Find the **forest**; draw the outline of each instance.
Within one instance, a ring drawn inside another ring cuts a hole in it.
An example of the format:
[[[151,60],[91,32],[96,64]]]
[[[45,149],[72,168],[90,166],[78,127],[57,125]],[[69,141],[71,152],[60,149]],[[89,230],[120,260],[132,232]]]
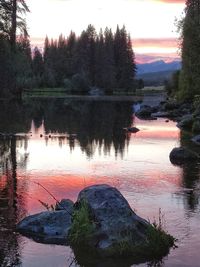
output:
[[[136,71],[135,58],[132,46],[131,38],[124,26],[121,28],[117,27],[114,33],[108,28],[97,33],[94,26],[90,25],[78,36],[72,31],[67,38],[60,34],[58,40],[50,39],[46,37],[43,49],[36,47],[32,49],[25,21],[26,13],[30,11],[25,1],[9,0],[0,0],[0,98],[20,97],[23,90],[30,90],[36,88],[54,88],[61,87],[66,89],[70,93],[79,93],[86,94],[92,88],[100,88],[105,94],[112,94],[114,89],[120,92],[134,91],[135,85],[134,79]]]
[[[132,44],[132,40],[125,27],[120,28],[118,25],[114,33],[110,28],[101,29],[98,34],[94,26],[90,25],[78,36],[73,31],[66,37],[61,34],[57,40],[46,37],[43,50],[37,47],[33,48],[31,46],[26,24],[26,14],[30,11],[25,0],[0,0],[0,98],[20,97],[24,90],[31,90],[37,88],[64,88],[68,93],[77,94],[86,94],[92,89],[99,89],[106,94],[133,92],[138,86],[138,82],[135,78],[136,70],[135,56]],[[194,99],[199,94],[200,72],[200,34],[200,26],[199,22],[200,14],[200,6],[199,1],[191,0],[187,0],[183,18],[178,21],[177,25],[180,36],[180,47],[182,62],[182,69],[174,74],[170,83],[166,87],[168,94],[180,100]]]

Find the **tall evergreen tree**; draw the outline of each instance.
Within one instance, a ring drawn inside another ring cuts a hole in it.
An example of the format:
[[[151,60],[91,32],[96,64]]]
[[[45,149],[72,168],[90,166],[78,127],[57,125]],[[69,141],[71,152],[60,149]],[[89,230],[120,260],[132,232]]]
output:
[[[14,76],[13,76],[15,83],[14,81],[15,86],[11,90],[14,95],[16,96],[20,96],[23,89],[26,89],[31,88],[32,84],[31,86],[33,76],[32,69],[32,64],[31,51],[30,42],[28,37],[23,35],[20,35],[17,40],[16,46],[14,52],[12,49],[12,58],[13,62]]]
[[[32,64],[33,68],[33,72],[35,76],[37,76],[42,77],[44,73],[44,68],[43,57],[39,49],[37,48],[39,47],[35,47],[34,49],[33,56]]]
[[[104,48],[104,67],[102,72],[104,77],[103,79],[104,85],[105,90],[106,88],[107,93],[112,93],[115,86],[116,81],[115,72],[115,68],[114,49],[114,38],[111,29],[106,28],[104,34],[105,41]]]
[[[24,18],[23,19],[23,14],[26,14],[26,12],[29,12],[29,9],[25,1],[26,0],[19,0],[21,1],[14,0],[10,0],[11,2],[11,22],[10,37],[10,41],[12,46],[15,46],[16,44],[16,37],[17,29],[18,29],[26,36],[28,35],[26,27],[26,22]]]
[[[97,37],[96,41],[95,58],[95,85],[100,88],[104,88],[104,66],[105,68],[104,59],[104,38],[102,29],[101,29],[98,36]]]
[[[9,89],[13,87],[13,75],[12,60],[12,56],[10,44],[6,39],[1,37],[0,40],[0,98],[5,97],[9,97],[10,95],[11,94]]]
[[[125,89],[133,88],[133,82],[136,71],[135,58],[130,37],[131,36],[128,36],[124,25],[122,29],[120,29],[117,25],[117,29],[115,34],[114,43],[115,60],[116,76],[116,87],[120,88]]]
[[[10,11],[11,9],[11,2],[7,0],[0,0],[0,35],[1,33],[4,37],[6,36],[8,37],[10,33],[11,23]]]
[[[182,22],[181,28],[182,40],[182,68],[180,76],[179,88],[180,92],[180,97],[185,99],[188,98],[193,98],[196,94],[200,94],[200,86],[199,88],[200,80],[200,23],[200,0],[187,0],[186,3],[185,13],[185,17]]]

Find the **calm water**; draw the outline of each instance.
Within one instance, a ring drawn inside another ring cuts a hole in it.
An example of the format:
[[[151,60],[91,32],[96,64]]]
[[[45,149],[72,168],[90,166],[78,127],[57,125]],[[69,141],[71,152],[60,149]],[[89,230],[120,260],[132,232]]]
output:
[[[188,137],[180,133],[174,122],[167,122],[163,119],[152,121],[145,121],[135,118],[133,112],[133,104],[129,102],[79,102],[56,100],[36,102],[32,100],[24,103],[0,103],[0,133],[17,133],[17,138],[10,138],[0,137],[0,266],[5,267],[11,266],[34,267],[46,266],[51,267],[68,266],[98,267],[162,266],[178,267],[190,266],[195,267],[200,266],[200,210],[199,197],[200,193],[199,166],[194,164],[180,168],[172,165],[169,160],[169,154],[172,148],[182,143],[189,145]],[[39,182],[55,195],[57,199],[69,198],[75,201],[80,190],[86,186],[99,183],[106,183],[118,188],[127,199],[134,210],[141,216],[152,221],[158,219],[159,209],[163,212],[165,229],[178,239],[178,248],[171,250],[169,255],[157,264],[149,263],[135,264],[129,261],[115,262],[110,259],[100,262],[94,262],[87,257],[83,259],[75,258],[73,252],[69,247],[39,244],[18,234],[13,231],[16,223],[24,216],[45,210],[38,200],[54,204],[53,199],[41,188],[34,182]],[[141,131],[136,134],[128,135],[121,128],[132,125],[137,126]],[[77,138],[73,141],[69,141],[66,136],[71,133],[77,133]]]

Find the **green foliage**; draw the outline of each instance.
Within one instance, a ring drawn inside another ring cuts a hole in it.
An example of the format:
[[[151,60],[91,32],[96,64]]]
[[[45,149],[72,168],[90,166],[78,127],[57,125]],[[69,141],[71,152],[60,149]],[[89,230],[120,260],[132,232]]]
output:
[[[63,82],[63,87],[67,90],[65,91],[71,92],[73,90],[73,86],[71,80],[69,79],[64,79]]]
[[[89,242],[90,243],[92,236],[94,232],[95,227],[95,223],[92,221],[87,203],[85,202],[87,201],[81,201],[80,204],[79,208],[75,210],[72,216],[72,225],[70,230],[69,239],[72,245],[84,245],[88,246]]]
[[[200,133],[200,120],[195,120],[192,126],[192,132],[198,134],[196,133]]]
[[[101,89],[107,94],[113,94],[113,90],[120,93],[133,93],[135,90],[135,83],[134,78],[136,69],[135,62],[135,58],[130,37],[127,33],[125,27],[121,28],[117,27],[117,31],[113,34],[111,29],[106,28],[103,34],[102,29],[98,35],[95,29],[91,24],[78,38],[72,31],[67,38],[60,35],[58,40],[50,40],[46,36],[43,56],[37,47],[34,50],[32,58],[30,44],[26,34],[22,35],[15,41],[15,31],[12,27],[11,21],[12,36],[0,35],[0,69],[6,68],[3,70],[0,79],[2,88],[0,95],[8,96],[10,93],[14,96],[20,96],[22,91],[27,89],[47,87],[51,88],[58,87],[64,87],[72,93],[79,94],[87,94],[91,87],[95,87]],[[27,12],[28,10],[23,0],[18,3],[14,1],[18,8],[19,6]]]
[[[171,247],[175,246],[175,243],[176,239],[172,236],[163,230],[163,217],[161,213],[161,210],[159,210],[159,222],[157,223],[155,222],[147,227],[146,233],[147,237],[146,241],[143,243],[135,243],[135,240],[132,240],[132,242],[124,241],[120,242],[111,249],[111,253],[115,256],[120,256],[118,255],[125,257],[129,256],[133,257],[137,259],[141,258],[154,259],[158,259],[162,257],[168,253],[170,248]],[[131,239],[131,233],[129,233],[130,237],[130,241]]]
[[[200,39],[200,26],[199,22],[200,18],[200,8],[199,1],[193,0],[186,0],[185,18],[179,23],[179,27],[181,32],[182,44],[181,43],[182,60],[182,69],[180,77],[178,97],[181,99],[193,99],[196,94],[199,94],[200,88],[200,45],[199,47]]]
[[[89,84],[85,76],[84,75],[76,74],[74,75],[73,76],[71,82],[72,82],[73,92],[82,93],[87,93],[89,90]]]
[[[24,36],[28,36],[28,35],[26,27],[26,23],[24,15],[28,12],[29,12],[29,9],[25,0],[19,0],[21,1],[13,0],[1,0],[0,3],[0,35],[6,36],[9,40],[12,47],[13,48],[15,49],[17,39],[16,37],[16,33],[18,29]]]
[[[179,88],[179,82],[180,72],[179,70],[173,73],[171,78],[170,81],[165,81],[165,89],[168,95],[170,95],[174,96],[178,90]]]
[[[81,34],[78,38],[72,31],[67,39],[61,35],[58,41],[46,38],[45,42],[44,55],[45,80],[48,84],[46,85],[51,86],[49,80],[53,75],[54,79],[54,83],[53,86],[62,86],[64,79],[72,79],[73,89],[73,93],[81,92],[86,93],[92,86],[105,89],[106,94],[112,94],[114,88],[119,88],[120,91],[133,90],[135,86],[134,79],[136,68],[134,54],[130,37],[127,33],[125,27],[120,30],[118,26],[116,33],[112,33],[111,29],[106,28],[103,34],[102,29],[98,35],[93,25],[89,25]]]
[[[10,96],[10,91],[7,89],[13,86],[13,80],[9,77],[13,77],[12,59],[12,54],[10,45],[6,38],[2,38],[0,36],[0,98],[2,97],[6,97]]]
[[[146,232],[147,237],[145,241],[139,243],[134,239],[134,235],[131,231],[126,233],[127,238],[122,241],[115,244],[107,251],[107,255],[111,255],[113,257],[132,257],[138,259],[144,258],[151,259],[158,259],[162,257],[168,253],[170,248],[175,245],[175,238],[170,235],[163,230],[163,226],[162,217],[161,211],[159,211],[159,220],[158,224],[155,222],[147,227]],[[70,232],[70,242],[71,244],[82,248],[86,247],[90,247],[91,252],[95,253],[94,246],[92,241],[94,237],[95,223],[91,216],[90,212],[87,204],[85,200],[78,204],[80,205],[79,208],[75,210],[73,214],[72,225]],[[119,240],[121,237],[119,233]]]

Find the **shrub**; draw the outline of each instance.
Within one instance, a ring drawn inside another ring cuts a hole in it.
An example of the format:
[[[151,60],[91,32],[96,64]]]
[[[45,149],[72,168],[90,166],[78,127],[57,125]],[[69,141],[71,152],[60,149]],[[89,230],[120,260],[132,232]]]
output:
[[[87,80],[84,75],[78,74],[74,74],[76,75],[73,75],[72,79],[73,91],[77,93],[84,93],[82,94],[88,93],[88,92],[90,88],[89,89],[89,84]]]
[[[90,242],[92,238],[93,232],[94,234],[95,224],[91,218],[91,217],[88,206],[86,202],[87,201],[83,201],[79,203],[79,205],[78,209],[75,210],[72,216],[72,225],[70,230],[69,239],[71,244],[78,245],[88,245]]]
[[[71,81],[68,79],[64,79],[63,81],[63,85],[66,90],[71,92],[73,90],[73,86]]]

